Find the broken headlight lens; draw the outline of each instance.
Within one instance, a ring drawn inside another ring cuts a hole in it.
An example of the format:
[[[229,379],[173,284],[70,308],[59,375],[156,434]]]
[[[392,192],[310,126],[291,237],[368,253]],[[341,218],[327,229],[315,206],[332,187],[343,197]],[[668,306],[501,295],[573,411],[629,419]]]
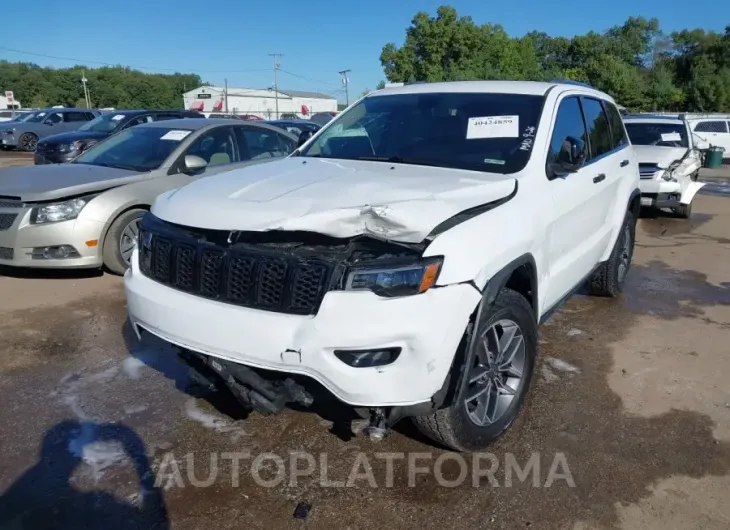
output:
[[[344,290],[357,291],[368,290],[382,296],[404,296],[422,293],[431,288],[436,283],[444,258],[438,257],[436,258],[428,258],[415,263],[394,265],[390,267],[381,266],[369,268],[353,268],[348,274]]]

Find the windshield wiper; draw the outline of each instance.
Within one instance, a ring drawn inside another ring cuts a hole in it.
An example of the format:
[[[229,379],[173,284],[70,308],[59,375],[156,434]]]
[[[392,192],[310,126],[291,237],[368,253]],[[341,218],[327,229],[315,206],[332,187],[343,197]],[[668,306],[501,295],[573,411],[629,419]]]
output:
[[[355,158],[358,160],[367,161],[373,161],[393,163],[412,165],[417,165],[437,167],[446,167],[442,164],[416,159],[405,158],[401,156],[396,155],[389,157],[365,156]]]

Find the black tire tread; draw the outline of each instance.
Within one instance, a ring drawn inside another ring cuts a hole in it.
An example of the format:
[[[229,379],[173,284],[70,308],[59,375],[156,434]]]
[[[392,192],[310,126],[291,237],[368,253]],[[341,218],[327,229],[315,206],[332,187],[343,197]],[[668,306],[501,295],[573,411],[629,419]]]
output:
[[[614,297],[621,293],[623,288],[618,279],[618,268],[619,256],[623,241],[625,223],[631,223],[634,225],[632,229],[632,237],[635,243],[635,226],[636,220],[631,212],[627,211],[621,230],[610,256],[608,260],[600,265],[591,278],[590,283],[590,294],[595,296],[610,297]]]
[[[690,219],[692,212],[692,203],[687,204],[680,204],[675,210],[676,215],[681,218],[686,219]]]
[[[457,431],[461,428],[459,424],[454,422],[454,416],[451,412],[451,407],[439,409],[429,415],[414,416],[412,420],[417,429],[426,436],[439,444],[457,451],[467,452],[474,449],[466,445],[460,440]],[[526,298],[519,293],[509,288],[503,288],[498,295],[494,303],[495,308],[516,306],[533,318],[534,312]],[[509,421],[493,439],[497,438],[509,428],[513,421]],[[514,415],[513,420],[517,417],[524,403],[520,403]],[[455,366],[451,368],[459,374],[463,366]],[[457,401],[453,406],[461,406],[458,394],[454,397]],[[534,333],[537,334],[537,324],[535,323]]]

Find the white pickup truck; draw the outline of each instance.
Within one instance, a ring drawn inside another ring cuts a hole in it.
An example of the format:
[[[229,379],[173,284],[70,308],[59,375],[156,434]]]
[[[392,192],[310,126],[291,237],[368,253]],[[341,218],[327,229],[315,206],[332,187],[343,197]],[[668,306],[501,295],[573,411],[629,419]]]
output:
[[[640,202],[638,164],[615,103],[608,95],[579,83],[479,82],[412,84],[380,90],[363,97],[303,144],[287,159],[201,179],[159,197],[141,223],[139,241],[125,280],[129,318],[139,337],[147,331],[179,347],[196,380],[230,389],[244,405],[264,413],[276,413],[288,403],[311,404],[314,396],[307,388],[312,379],[370,420],[369,435],[378,439],[397,420],[410,416],[422,431],[445,446],[464,451],[481,450],[508,428],[518,415],[531,381],[538,353],[537,327],[586,281],[596,295],[613,296],[621,292],[631,261]]]
[[[701,150],[709,148],[709,143],[693,134],[686,121],[679,116],[656,116],[639,114],[624,116],[626,129],[639,161],[641,198],[643,206],[653,208],[665,208],[670,209],[680,216],[686,218],[691,216],[693,197],[706,184],[696,181],[702,163]]]

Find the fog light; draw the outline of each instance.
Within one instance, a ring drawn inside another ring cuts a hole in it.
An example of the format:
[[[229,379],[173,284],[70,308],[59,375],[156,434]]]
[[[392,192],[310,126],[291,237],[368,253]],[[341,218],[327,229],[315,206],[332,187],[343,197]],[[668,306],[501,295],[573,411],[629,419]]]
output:
[[[401,347],[396,347],[392,348],[388,348],[368,350],[335,350],[334,353],[337,358],[346,364],[353,367],[372,367],[388,365],[392,363],[397,359],[401,352]]]
[[[65,259],[79,257],[78,251],[72,245],[58,245],[60,246],[37,247],[33,248],[31,255],[32,259]]]

